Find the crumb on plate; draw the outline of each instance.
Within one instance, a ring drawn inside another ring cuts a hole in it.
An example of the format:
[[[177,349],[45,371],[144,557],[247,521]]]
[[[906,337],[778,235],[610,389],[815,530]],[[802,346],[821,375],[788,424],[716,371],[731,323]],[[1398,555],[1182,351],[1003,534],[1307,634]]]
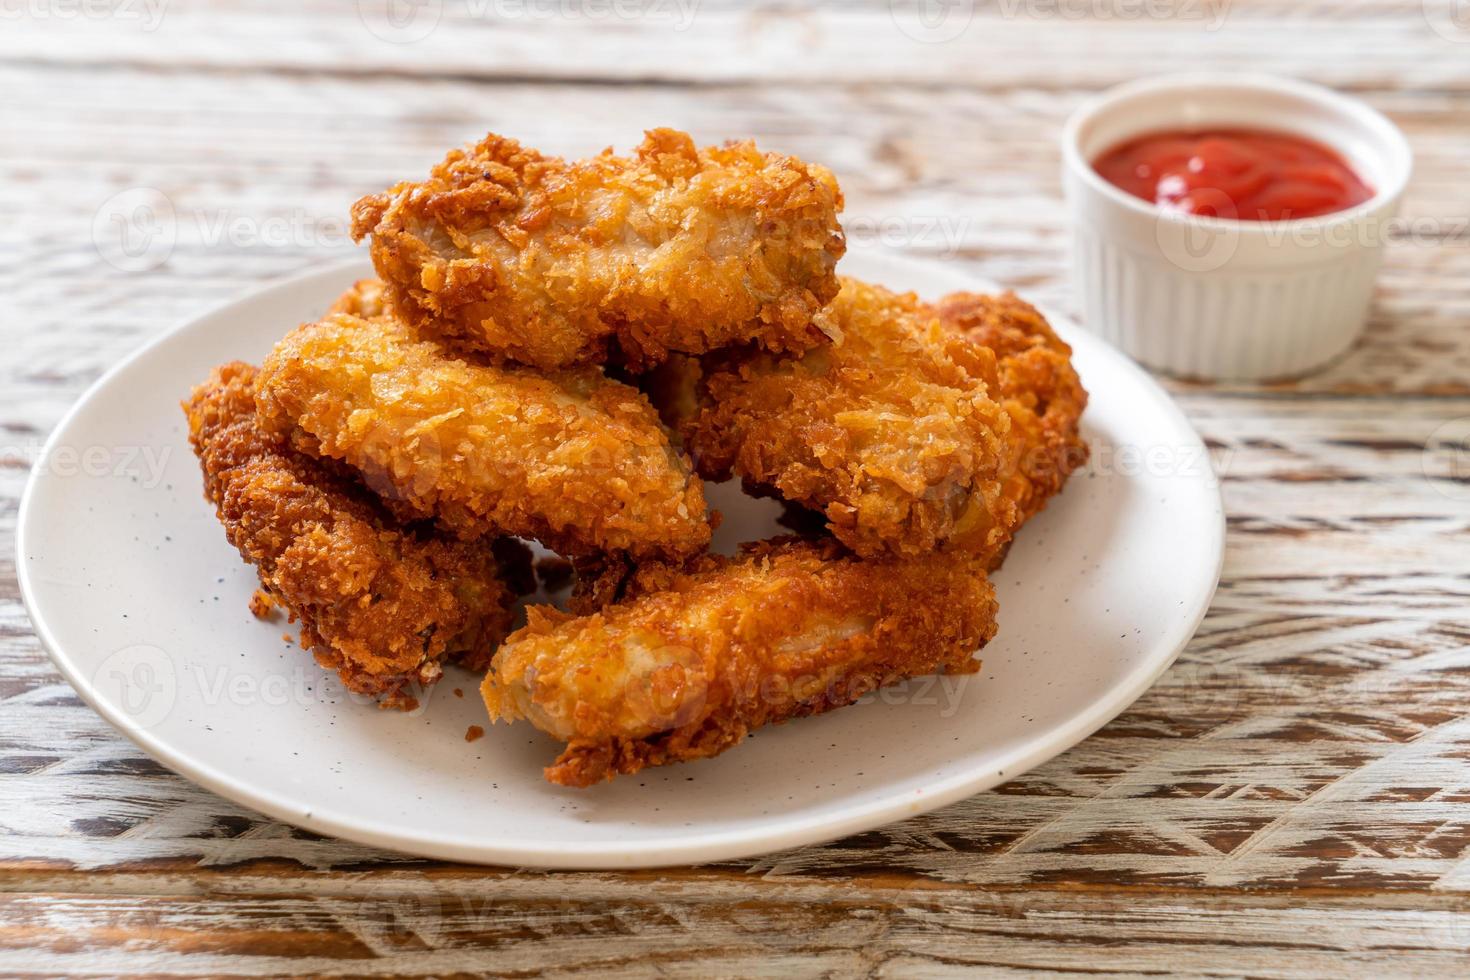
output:
[[[256,618],[263,619],[269,618],[274,614],[277,603],[275,599],[262,589],[257,589],[253,593],[249,602],[249,610]]]

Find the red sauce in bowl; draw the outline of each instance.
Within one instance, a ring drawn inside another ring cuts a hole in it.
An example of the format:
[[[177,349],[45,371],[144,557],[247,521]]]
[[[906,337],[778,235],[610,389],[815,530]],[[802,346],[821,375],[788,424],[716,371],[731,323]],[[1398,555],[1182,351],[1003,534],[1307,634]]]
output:
[[[1109,150],[1093,161],[1094,168],[1104,179],[1130,194],[1167,210],[1198,215],[1253,221],[1276,221],[1312,217],[1345,210],[1370,199],[1375,192],[1334,150],[1314,141],[1288,134],[1248,130],[1213,130],[1194,132],[1162,132],[1135,138]]]

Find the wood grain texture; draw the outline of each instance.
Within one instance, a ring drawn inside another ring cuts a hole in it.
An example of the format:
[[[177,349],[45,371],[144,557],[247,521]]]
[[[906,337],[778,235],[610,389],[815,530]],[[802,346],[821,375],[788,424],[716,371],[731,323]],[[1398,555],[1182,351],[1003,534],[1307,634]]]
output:
[[[914,40],[886,2],[766,3],[702,0],[684,26],[654,16],[598,18],[569,7],[443,3],[439,26],[411,44],[381,40],[349,3],[170,3],[156,26],[41,7],[0,24],[0,284],[5,298],[0,365],[0,973],[463,974],[671,975],[1020,973],[1035,970],[1276,976],[1456,974],[1470,951],[1470,473],[1461,441],[1470,427],[1470,191],[1470,39],[1433,0],[1249,0],[1150,7],[1169,16],[1127,16],[1118,5],[977,2],[965,32],[942,44]],[[297,831],[241,809],[164,771],[99,720],[47,663],[18,600],[12,545],[18,497],[43,438],[85,386],[132,347],[200,309],[347,254],[346,205],[491,128],[567,154],[632,143],[645,125],[682,125],[707,140],[744,135],[832,166],[847,192],[849,233],[950,262],[1072,313],[1055,140],[1062,119],[1089,94],[1141,72],[1183,67],[1276,70],[1346,88],[1387,113],[1408,133],[1418,164],[1366,338],[1334,367],[1298,383],[1274,386],[1168,384],[1215,453],[1229,516],[1225,577],[1209,617],[1176,666],[1124,715],[1072,751],[997,790],[871,834],[719,867],[622,875],[540,874],[435,865]],[[175,244],[154,262],[116,264],[115,195],[156,188]]]

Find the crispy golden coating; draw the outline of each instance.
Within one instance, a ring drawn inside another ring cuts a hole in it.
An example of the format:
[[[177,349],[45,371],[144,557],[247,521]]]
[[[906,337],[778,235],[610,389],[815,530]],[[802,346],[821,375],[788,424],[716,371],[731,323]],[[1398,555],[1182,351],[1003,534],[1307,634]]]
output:
[[[629,364],[654,364],[671,351],[700,352],[747,340],[777,351],[806,349],[822,339],[812,326],[812,315],[838,291],[833,269],[846,248],[837,218],[842,198],[831,172],[792,157],[759,151],[749,142],[697,150],[687,134],[668,129],[651,129],[631,160],[606,152],[589,160],[566,162],[493,134],[471,147],[451,152],[423,182],[401,182],[385,193],[366,197],[353,205],[353,238],[372,237],[371,254],[397,312],[426,335],[545,369],[603,359],[614,342]]]
[[[943,325],[994,351],[999,367],[998,397],[1012,420],[1001,467],[1002,492],[991,513],[988,532],[983,538],[977,531],[959,545],[994,555],[993,565],[998,563],[1016,530],[1044,507],[1048,499],[1060,491],[1071,473],[1087,461],[1089,453],[1078,426],[1088,397],[1071,362],[1071,351],[1036,309],[1010,293],[992,296],[956,292],[941,299],[934,307]]]
[[[358,281],[338,298],[328,310],[328,314],[347,314],[364,318],[373,318],[390,315],[383,282],[379,279],[364,279]]]
[[[834,542],[787,540],[763,544],[736,559],[705,557],[687,571],[658,563],[638,569],[620,603],[577,618],[548,607],[532,607],[529,623],[503,645],[481,689],[492,720],[526,719],[568,745],[545,776],[558,785],[585,786],[651,766],[713,756],[737,744],[754,728],[847,705],[875,689],[908,677],[936,672],[967,673],[979,668],[973,654],[994,635],[996,606],[992,587],[975,562],[935,556],[909,560],[865,561],[841,553]]]
[[[941,546],[981,555],[991,568],[1000,562],[1016,530],[1060,490],[1069,474],[1088,459],[1078,426],[1087,398],[1064,344],[1037,311],[1012,295],[953,294],[933,305],[846,279],[838,299],[822,315],[841,332],[835,344],[786,360],[747,350],[668,362],[647,387],[669,424],[677,425],[701,475],[716,481],[736,474],[754,488],[823,513],[833,534],[861,555],[916,554]]]
[[[915,297],[844,278],[841,294],[819,317],[837,341],[790,359],[747,348],[714,354],[704,360],[696,413],[681,425],[683,440],[704,476],[717,480],[738,474],[748,485],[824,513],[833,534],[860,555],[920,555],[983,520],[1000,494],[998,467],[1011,420],[990,394],[998,374],[993,352],[942,328],[933,312]],[[663,391],[680,391],[680,385],[665,381]],[[681,414],[666,402],[665,412]]]
[[[323,667],[337,671],[347,689],[378,698],[384,707],[412,708],[415,694],[437,679],[446,658],[482,670],[511,624],[514,593],[506,578],[519,577],[526,554],[518,543],[465,543],[419,528],[406,528],[386,513],[369,492],[326,464],[295,452],[256,425],[253,389],[255,368],[236,362],[219,367],[185,404],[192,444],[201,461],[206,496],[214,505],[230,541],[256,569],[265,592],[302,622],[302,641]]]
[[[652,407],[636,389],[608,378],[595,366],[569,368],[544,376],[528,368],[494,366],[453,357],[391,317],[364,318],[339,313],[288,334],[265,361],[256,390],[262,425],[291,439],[297,449],[350,464],[402,516],[433,517],[459,535],[503,534],[534,538],[558,552],[577,555],[610,550],[645,556],[683,556],[703,550],[711,536],[702,486],[685,457],[674,450]]]

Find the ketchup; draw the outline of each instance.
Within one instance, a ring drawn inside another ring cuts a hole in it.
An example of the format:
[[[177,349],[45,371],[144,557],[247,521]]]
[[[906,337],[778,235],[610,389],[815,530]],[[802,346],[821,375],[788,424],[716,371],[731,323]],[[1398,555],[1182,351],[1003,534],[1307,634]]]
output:
[[[1128,193],[1170,211],[1240,220],[1273,221],[1312,217],[1348,209],[1371,198],[1374,192],[1335,151],[1317,142],[1288,134],[1263,131],[1222,129],[1196,132],[1176,131],[1156,133],[1130,140],[1103,153],[1092,165],[1103,178]]]

